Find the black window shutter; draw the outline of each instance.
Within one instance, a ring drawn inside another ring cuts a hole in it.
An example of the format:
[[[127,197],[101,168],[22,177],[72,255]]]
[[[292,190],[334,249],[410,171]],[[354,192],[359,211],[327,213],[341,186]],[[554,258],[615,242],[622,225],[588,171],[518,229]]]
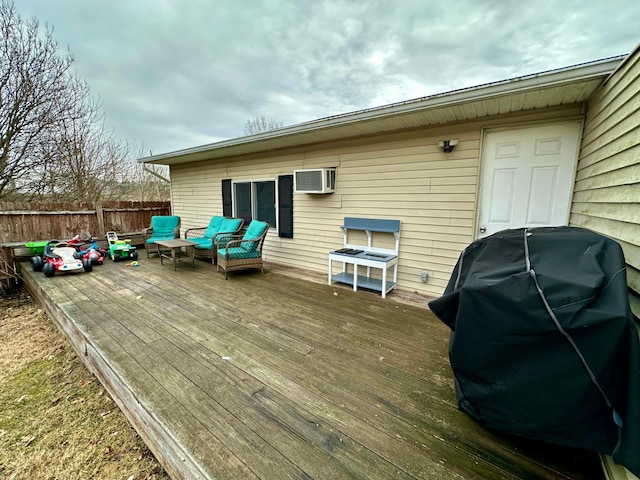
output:
[[[232,201],[232,179],[222,179],[222,197],[223,215],[229,217],[233,216]]]
[[[293,175],[283,175],[278,177],[278,206],[279,210],[278,223],[278,231],[279,237],[293,238]]]

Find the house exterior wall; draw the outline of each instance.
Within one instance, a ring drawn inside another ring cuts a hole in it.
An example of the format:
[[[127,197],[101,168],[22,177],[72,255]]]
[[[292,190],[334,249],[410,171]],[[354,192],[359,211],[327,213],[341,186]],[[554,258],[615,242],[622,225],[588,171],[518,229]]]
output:
[[[640,318],[640,49],[636,49],[589,101],[577,172],[570,224],[591,229],[612,237],[622,245],[627,263],[627,277],[630,293],[630,303],[635,315]]]
[[[488,117],[482,121],[460,123],[445,127],[421,129],[275,153],[175,165],[171,167],[173,214],[181,216],[183,229],[206,225],[212,215],[220,215],[222,211],[221,179],[256,180],[273,179],[303,168],[337,167],[336,193],[325,195],[294,194],[294,238],[280,238],[275,231],[270,231],[264,247],[265,259],[271,262],[326,273],[328,266],[328,252],[342,245],[343,237],[340,228],[345,216],[401,219],[398,278],[398,289],[435,297],[442,294],[461,251],[474,240],[482,132],[484,128],[547,122],[581,117],[583,105],[578,104],[499,117]],[[458,144],[453,152],[445,154],[437,143],[444,139],[458,139]],[[421,281],[421,272],[429,273],[427,284]]]

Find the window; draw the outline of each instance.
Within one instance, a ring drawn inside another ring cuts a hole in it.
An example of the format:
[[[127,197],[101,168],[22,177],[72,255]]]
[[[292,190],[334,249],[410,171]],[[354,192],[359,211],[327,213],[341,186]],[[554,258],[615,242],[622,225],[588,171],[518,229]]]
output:
[[[267,222],[275,230],[277,230],[276,213],[276,182],[273,180],[264,180],[260,181],[237,182],[233,183],[233,215],[242,218],[247,226],[254,219]]]
[[[272,180],[252,181],[240,181],[234,182],[230,179],[223,179],[221,186],[223,215],[242,217],[247,226],[252,219],[267,221],[275,232],[276,230],[280,238],[293,238],[293,175],[279,175],[276,181]]]

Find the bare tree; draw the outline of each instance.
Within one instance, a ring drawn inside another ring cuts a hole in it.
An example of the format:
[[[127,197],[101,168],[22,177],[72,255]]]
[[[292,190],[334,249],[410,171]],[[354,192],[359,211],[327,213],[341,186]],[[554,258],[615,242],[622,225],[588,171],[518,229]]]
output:
[[[81,201],[108,200],[117,198],[120,192],[118,185],[125,178],[123,167],[131,155],[131,149],[128,144],[116,141],[102,123],[103,115],[97,102],[87,100],[81,107],[79,113],[61,121],[60,129],[46,142],[41,145],[42,156],[47,159],[43,177],[42,193],[49,196],[55,196],[57,200],[70,200]]]
[[[46,28],[44,34],[40,34],[39,22],[34,18],[25,21],[17,14],[14,5],[5,0],[0,3],[0,198],[16,193],[25,192],[35,194],[43,190],[42,184],[47,175],[47,152],[50,152],[57,133],[64,124],[85,115],[83,105],[89,94],[88,86],[69,72],[74,58],[69,54],[62,57],[58,55],[58,46],[52,35],[52,28]]]
[[[283,123],[272,119],[267,119],[263,116],[259,116],[254,119],[250,119],[246,121],[245,128],[245,134],[250,135],[257,134],[277,129],[283,127]]]
[[[148,165],[136,164],[138,175],[132,189],[133,199],[141,201],[166,201],[170,199],[170,184],[167,180],[168,174],[168,167],[164,165]]]
[[[169,167],[165,165],[148,164],[144,164],[133,161],[129,165],[128,173],[129,183],[126,184],[127,188],[126,196],[132,200],[141,201],[166,201],[170,199],[170,190]],[[141,146],[134,157],[139,158],[143,156],[143,149]]]
[[[169,173],[160,166],[153,175],[134,160],[141,153],[133,144],[116,140],[104,127],[100,103],[91,98],[88,85],[69,72],[74,58],[68,53],[64,56],[59,55],[52,29],[47,27],[42,35],[37,19],[22,20],[9,0],[0,0],[0,198],[49,199],[84,202],[121,198],[133,200],[168,200],[169,188],[166,180],[160,180]]]

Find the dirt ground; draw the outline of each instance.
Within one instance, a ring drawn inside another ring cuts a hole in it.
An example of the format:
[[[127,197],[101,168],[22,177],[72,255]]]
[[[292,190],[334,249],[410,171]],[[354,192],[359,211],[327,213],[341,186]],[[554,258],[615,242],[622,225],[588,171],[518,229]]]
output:
[[[126,479],[169,479],[167,475],[96,378],[84,367],[68,344],[33,298],[23,290],[0,295],[0,479]]]

